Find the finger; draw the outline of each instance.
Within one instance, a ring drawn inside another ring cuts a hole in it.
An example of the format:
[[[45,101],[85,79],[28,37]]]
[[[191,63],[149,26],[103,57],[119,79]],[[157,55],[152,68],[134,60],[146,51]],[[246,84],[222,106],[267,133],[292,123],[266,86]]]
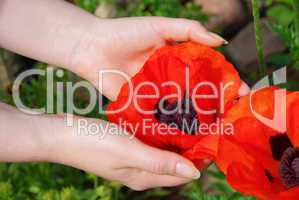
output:
[[[192,179],[181,178],[168,175],[159,175],[144,171],[137,170],[131,169],[134,170],[129,172],[134,175],[134,177],[132,176],[133,179],[129,180],[126,181],[129,182],[124,184],[134,190],[141,191],[142,191],[153,188],[162,187],[172,187],[182,185],[188,183],[192,181]]]
[[[250,90],[249,86],[244,82],[242,81],[241,87],[240,87],[238,92],[239,94],[239,96],[247,96],[245,95],[249,94]]]
[[[190,179],[196,179],[200,178],[200,174],[199,170],[195,167],[193,163],[185,158],[172,152],[164,151],[142,144],[138,150],[137,148],[134,158],[132,166],[155,174],[164,175],[168,175],[180,177]]]
[[[156,31],[162,35],[163,39],[167,40],[180,41],[192,41],[204,44],[210,46],[214,47],[229,43],[227,41],[215,33],[209,32],[198,22],[193,20],[182,19],[164,18],[159,18],[154,20],[152,24]]]

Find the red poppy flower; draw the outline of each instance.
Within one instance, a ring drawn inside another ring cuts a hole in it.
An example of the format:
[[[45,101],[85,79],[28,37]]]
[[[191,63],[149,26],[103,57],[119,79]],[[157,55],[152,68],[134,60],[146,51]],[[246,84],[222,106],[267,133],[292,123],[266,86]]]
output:
[[[211,158],[216,152],[218,143],[214,136],[207,136],[209,131],[201,131],[206,134],[199,134],[199,126],[203,124],[209,125],[215,123],[222,104],[224,108],[230,105],[230,101],[234,100],[238,95],[238,90],[240,86],[240,79],[237,72],[232,65],[227,61],[223,55],[209,47],[199,44],[189,42],[176,45],[168,45],[163,47],[155,52],[144,65],[140,72],[131,79],[132,86],[131,90],[129,83],[123,86],[117,100],[109,105],[106,112],[109,120],[125,128],[146,144],[166,150],[174,151],[183,155],[195,162],[198,167],[202,166],[201,160],[205,158]],[[126,103],[127,105],[123,110],[114,114],[107,113],[109,111],[116,111],[123,107]],[[130,99],[130,92],[134,92],[130,102],[127,100]],[[190,98],[196,95],[199,98]],[[212,113],[207,113],[202,111],[209,111]]]
[[[221,137],[219,141],[219,147],[216,162],[220,169],[226,174],[228,182],[236,189],[241,192],[248,195],[253,195],[261,199],[276,199],[274,200],[283,199],[294,200],[299,198],[299,119],[295,117],[299,111],[299,92],[287,93],[287,115],[287,132],[279,132],[258,120],[251,110],[250,105],[250,96],[242,97],[224,116],[226,123],[233,123],[234,129],[234,135]],[[251,101],[252,109],[259,114],[270,119],[274,118],[274,93],[278,91],[278,88],[271,87],[258,91],[252,96]]]

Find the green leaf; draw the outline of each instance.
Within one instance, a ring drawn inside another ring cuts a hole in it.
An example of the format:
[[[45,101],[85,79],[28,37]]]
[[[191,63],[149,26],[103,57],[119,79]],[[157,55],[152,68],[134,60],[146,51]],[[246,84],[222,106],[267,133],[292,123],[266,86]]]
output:
[[[269,17],[276,22],[282,25],[287,26],[291,24],[291,23],[294,19],[294,14],[290,6],[282,5],[283,4],[279,4],[272,7],[270,7],[267,11],[267,16]]]
[[[292,58],[289,54],[283,53],[280,53],[272,55],[268,58],[267,62],[271,65],[280,66],[287,66],[291,65],[292,61],[291,62]]]
[[[8,182],[0,182],[0,200],[8,200],[12,199],[13,194],[12,185]]]

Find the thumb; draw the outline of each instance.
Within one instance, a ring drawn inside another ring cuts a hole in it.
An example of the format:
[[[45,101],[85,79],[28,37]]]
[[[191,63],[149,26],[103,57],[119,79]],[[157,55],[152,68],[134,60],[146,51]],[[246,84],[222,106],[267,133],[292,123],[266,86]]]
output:
[[[160,17],[158,18],[154,18],[154,20],[152,24],[152,26],[165,40],[180,41],[192,41],[204,44],[213,47],[229,43],[227,41],[218,35],[214,33],[210,32],[207,31],[203,25],[201,25],[198,21],[185,19],[166,18]]]
[[[169,175],[183,178],[192,179],[200,179],[201,174],[191,161],[177,154],[170,152],[161,150],[142,144],[142,149],[138,151],[138,155],[136,156],[135,167],[137,163],[137,168],[156,174],[163,175]]]

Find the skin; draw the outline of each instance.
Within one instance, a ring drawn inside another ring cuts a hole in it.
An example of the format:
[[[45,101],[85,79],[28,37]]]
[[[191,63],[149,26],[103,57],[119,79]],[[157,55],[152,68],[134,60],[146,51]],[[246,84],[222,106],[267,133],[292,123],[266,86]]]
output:
[[[164,44],[171,41],[191,41],[203,43],[210,46],[219,46],[226,42],[219,36],[206,30],[200,23],[191,20],[154,17],[126,18],[116,19],[100,19],[66,2],[59,0],[28,0],[24,3],[17,0],[0,0],[0,46],[25,56],[70,70],[91,82],[106,96],[111,100],[115,100],[121,87],[125,82],[122,77],[109,75],[104,76],[104,83],[114,83],[98,85],[98,71],[105,69],[118,69],[131,76],[135,75],[140,69],[148,56]],[[0,162],[35,162],[44,161],[63,164],[94,173],[106,179],[118,181],[135,190],[143,190],[163,186],[174,186],[186,183],[201,176],[199,172],[190,161],[174,153],[160,150],[147,146],[136,139],[128,136],[117,136],[102,132],[106,137],[100,141],[99,136],[79,134],[76,124],[77,118],[73,127],[67,127],[64,121],[64,116],[39,116],[27,115],[7,105],[0,104]],[[85,119],[90,123],[95,123],[107,126],[108,122],[92,119]]]
[[[144,190],[154,187],[179,185],[188,182],[194,178],[198,177],[198,171],[192,168],[193,164],[184,158],[170,152],[163,151],[147,146],[135,139],[130,138],[127,133],[120,136],[116,136],[112,134],[106,134],[104,139],[100,139],[98,135],[79,134],[76,123],[79,118],[75,118],[75,125],[72,127],[66,127],[64,120],[64,116],[37,116],[27,115],[18,111],[14,108],[0,102],[0,162],[47,162],[58,163],[70,166],[90,172],[107,179],[118,181],[135,190]],[[176,165],[180,163],[187,165],[190,170],[181,174],[177,172]],[[92,119],[86,119],[90,123],[95,123],[101,125],[107,125],[108,123],[104,121]]]

